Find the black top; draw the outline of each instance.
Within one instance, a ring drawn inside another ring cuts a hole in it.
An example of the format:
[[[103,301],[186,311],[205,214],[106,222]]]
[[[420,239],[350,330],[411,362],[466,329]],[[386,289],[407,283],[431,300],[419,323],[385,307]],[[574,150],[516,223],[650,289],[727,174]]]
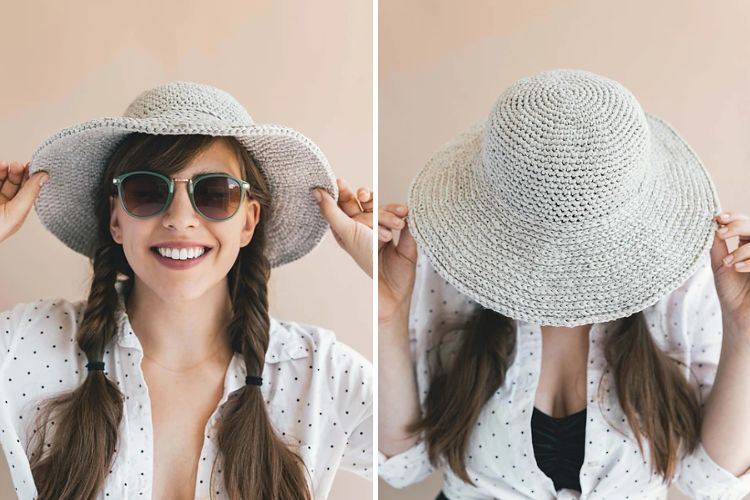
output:
[[[579,475],[584,458],[586,417],[586,408],[574,414],[559,418],[552,417],[533,407],[531,430],[534,453],[538,466],[546,475],[552,479],[556,490],[566,488],[581,491]]]
[[[566,489],[581,491],[579,475],[584,458],[585,444],[586,408],[574,414],[559,418],[550,416],[533,407],[531,423],[531,431],[534,453],[538,467],[548,476],[552,479],[556,490]],[[449,500],[441,490],[435,500]]]

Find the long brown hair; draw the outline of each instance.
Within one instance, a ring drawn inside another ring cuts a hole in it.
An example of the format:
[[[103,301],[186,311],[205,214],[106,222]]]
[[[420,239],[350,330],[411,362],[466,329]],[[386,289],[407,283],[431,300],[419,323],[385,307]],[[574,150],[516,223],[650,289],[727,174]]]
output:
[[[699,444],[701,416],[699,394],[681,372],[676,361],[659,349],[650,335],[643,314],[639,312],[622,320],[615,332],[606,336],[604,351],[620,404],[643,455],[643,437],[649,442],[652,472],[661,475],[667,483],[674,475],[681,443],[687,453],[692,452]],[[409,432],[424,432],[428,447],[429,460],[436,467],[441,456],[457,476],[467,483],[473,484],[466,470],[465,457],[471,432],[484,405],[496,390],[503,385],[516,345],[515,325],[512,320],[491,310],[482,308],[468,321],[465,331],[458,340],[455,356],[449,366],[443,366],[438,355],[425,404],[425,413],[408,427]],[[442,344],[447,331],[443,331],[438,338],[437,346]],[[600,394],[603,388],[604,373],[599,384]]]
[[[42,403],[30,445],[30,463],[40,499],[93,499],[102,488],[118,447],[118,428],[123,415],[123,394],[103,371],[90,371],[81,385],[71,392]],[[118,299],[115,283],[124,274],[123,293],[129,294],[134,284],[134,273],[127,261],[121,246],[114,242],[109,231],[110,213],[109,199],[113,177],[131,170],[148,169],[171,175],[180,170],[194,157],[209,146],[217,138],[202,135],[163,136],[135,133],[128,136],[117,148],[109,159],[96,199],[98,246],[92,259],[93,275],[90,291],[76,341],[90,362],[102,360],[105,348],[117,336],[116,311]],[[212,469],[211,482],[220,457],[226,491],[231,499],[310,499],[303,461],[273,430],[259,386],[245,385],[231,394],[223,407],[217,437],[220,454]],[[269,319],[267,285],[270,273],[270,264],[264,252],[266,243],[265,226],[270,210],[269,188],[261,172],[247,151],[235,138],[225,138],[235,151],[251,188],[250,196],[261,204],[260,218],[250,243],[242,249],[226,278],[234,312],[227,331],[234,351],[243,355],[248,375],[261,374],[269,341]]]

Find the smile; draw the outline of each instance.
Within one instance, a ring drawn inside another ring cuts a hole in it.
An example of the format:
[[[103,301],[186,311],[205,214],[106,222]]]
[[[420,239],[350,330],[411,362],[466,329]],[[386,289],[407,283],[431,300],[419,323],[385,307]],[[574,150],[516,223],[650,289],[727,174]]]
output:
[[[203,261],[212,249],[207,247],[201,247],[176,249],[151,247],[151,251],[160,263],[171,269],[186,269],[197,265]]]
[[[157,248],[158,253],[163,257],[171,258],[174,260],[183,260],[197,258],[204,254],[207,249],[206,247],[195,247],[193,248]]]

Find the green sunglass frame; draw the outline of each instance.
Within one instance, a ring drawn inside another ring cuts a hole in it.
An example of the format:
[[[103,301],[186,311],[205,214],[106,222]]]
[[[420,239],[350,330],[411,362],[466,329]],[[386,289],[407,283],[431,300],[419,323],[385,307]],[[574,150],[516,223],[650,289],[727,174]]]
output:
[[[194,210],[202,217],[207,220],[217,222],[229,220],[237,214],[244,201],[246,190],[250,195],[250,185],[248,182],[225,173],[210,173],[198,175],[193,178],[186,179],[170,178],[158,172],[143,170],[139,170],[123,174],[114,178],[113,183],[117,190],[117,195],[120,201],[121,206],[129,216],[139,219],[148,219],[162,214],[170,205],[174,196],[175,190],[175,184],[178,182],[187,182],[187,186],[189,198]],[[228,178],[238,183],[241,187],[240,200],[236,210],[230,215],[225,218],[216,218],[210,217],[205,214],[197,207],[194,197],[194,190],[196,185],[203,180],[215,177]],[[162,208],[157,212],[151,215],[141,216],[132,213],[125,205],[122,194],[122,186],[125,179],[136,174],[144,174],[156,177],[164,181],[168,186],[168,196]]]

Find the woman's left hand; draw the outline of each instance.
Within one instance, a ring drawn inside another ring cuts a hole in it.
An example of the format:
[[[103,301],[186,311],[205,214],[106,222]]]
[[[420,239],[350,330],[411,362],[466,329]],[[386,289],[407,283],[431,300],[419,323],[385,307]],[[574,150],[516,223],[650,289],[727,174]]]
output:
[[[731,321],[745,331],[750,331],[750,217],[742,214],[728,212],[724,212],[715,216],[715,220],[721,225],[715,234],[714,241],[711,251],[711,257],[716,287],[724,318]],[[739,237],[739,246],[730,252],[727,247],[726,241],[734,237]]]
[[[345,251],[349,253],[362,270],[372,277],[373,259],[373,194],[369,188],[358,188],[355,194],[343,179],[337,179],[339,194],[338,202],[335,202],[325,189],[317,188],[313,190],[313,194],[320,207],[321,213],[329,224],[336,240]]]

